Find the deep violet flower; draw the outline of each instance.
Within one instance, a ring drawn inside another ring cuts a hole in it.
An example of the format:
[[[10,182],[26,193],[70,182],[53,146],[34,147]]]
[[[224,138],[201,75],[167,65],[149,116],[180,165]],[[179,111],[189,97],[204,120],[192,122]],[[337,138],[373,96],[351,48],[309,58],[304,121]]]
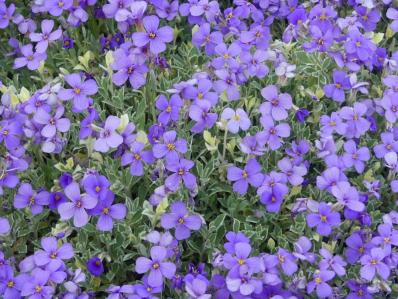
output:
[[[104,271],[104,266],[100,258],[94,256],[87,261],[86,265],[88,270],[92,275],[97,277],[101,276]]]
[[[195,215],[189,215],[185,204],[179,201],[172,204],[171,207],[171,212],[163,214],[161,218],[161,224],[163,228],[168,229],[175,228],[175,236],[177,240],[181,240],[188,239],[191,234],[191,230],[199,230],[201,226],[202,222],[199,216]]]
[[[145,273],[149,271],[148,280],[149,285],[153,287],[157,287],[163,285],[163,277],[170,279],[175,275],[176,267],[174,263],[165,261],[167,254],[167,249],[161,246],[153,246],[150,251],[151,259],[144,257],[140,257],[136,260],[135,271],[140,274]]]
[[[132,38],[133,42],[137,47],[141,47],[146,46],[149,42],[149,48],[152,54],[156,55],[166,50],[166,43],[173,41],[173,30],[170,26],[166,26],[159,28],[159,17],[151,15],[153,16],[147,16],[143,18],[143,25],[145,29],[145,32],[137,32],[133,33]]]

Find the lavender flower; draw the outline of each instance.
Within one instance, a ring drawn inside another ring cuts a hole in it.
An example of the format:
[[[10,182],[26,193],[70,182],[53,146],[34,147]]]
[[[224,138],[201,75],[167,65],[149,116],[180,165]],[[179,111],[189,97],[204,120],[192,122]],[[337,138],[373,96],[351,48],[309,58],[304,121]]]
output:
[[[318,213],[314,213],[307,215],[307,223],[310,228],[317,226],[317,233],[322,236],[329,236],[332,231],[332,226],[337,226],[340,222],[340,216],[338,212],[333,212],[329,205],[323,202],[321,202],[318,209]]]

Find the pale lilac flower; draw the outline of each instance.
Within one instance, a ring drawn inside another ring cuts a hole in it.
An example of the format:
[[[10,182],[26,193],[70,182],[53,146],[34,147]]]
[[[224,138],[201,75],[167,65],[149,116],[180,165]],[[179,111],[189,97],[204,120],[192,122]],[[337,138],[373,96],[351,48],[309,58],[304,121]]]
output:
[[[221,115],[221,119],[223,119],[227,120],[227,124],[228,130],[232,133],[238,133],[240,129],[244,131],[248,130],[251,124],[250,120],[246,113],[243,109],[239,108],[234,111],[233,109],[229,108],[225,108]]]

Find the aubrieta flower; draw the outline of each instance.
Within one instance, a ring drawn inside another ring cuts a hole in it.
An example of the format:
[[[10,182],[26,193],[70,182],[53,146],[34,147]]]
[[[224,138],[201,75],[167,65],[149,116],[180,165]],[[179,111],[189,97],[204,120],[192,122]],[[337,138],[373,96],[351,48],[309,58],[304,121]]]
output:
[[[212,81],[206,78],[204,78],[197,81],[197,87],[194,87],[187,90],[187,97],[190,99],[194,100],[194,104],[202,101],[206,101],[210,102],[211,106],[215,106],[217,104],[218,100],[218,96],[216,92],[211,91],[213,87],[213,85]]]
[[[24,296],[29,296],[29,298],[40,299],[44,299],[51,298],[55,291],[55,290],[52,286],[46,285],[49,281],[50,275],[51,274],[49,271],[45,271],[37,267],[31,274],[32,278],[25,283],[22,288],[21,295]]]
[[[390,122],[391,123],[395,123],[398,117],[398,106],[397,93],[385,93],[383,97],[380,102],[381,107],[383,107],[385,111],[384,115],[385,115],[386,120]]]
[[[227,176],[228,180],[234,182],[233,186],[233,190],[241,195],[246,195],[249,184],[254,187],[258,187],[263,183],[264,176],[261,172],[261,166],[256,159],[250,159],[247,163],[243,170],[235,166],[229,167],[227,171]]]
[[[166,178],[165,183],[166,187],[173,191],[177,191],[182,181],[187,189],[192,190],[196,187],[196,178],[191,172],[190,174],[190,169],[194,166],[194,162],[190,160],[184,159],[178,159],[180,160],[168,161],[166,165],[166,169],[172,173]]]
[[[161,112],[158,117],[158,121],[163,124],[166,125],[171,121],[178,121],[179,117],[179,113],[183,105],[183,101],[181,99],[179,95],[175,94],[171,96],[169,102],[167,99],[164,95],[160,95],[156,101],[155,105],[157,109]]]
[[[235,112],[232,108],[225,108],[222,113],[221,115],[221,119],[223,119],[227,121],[227,126],[228,130],[232,133],[238,133],[240,129],[244,131],[248,130],[251,124],[250,120],[244,110],[240,108],[237,108]]]
[[[0,29],[4,29],[8,27],[9,24],[12,19],[13,15],[15,11],[15,4],[11,3],[7,8],[5,1],[4,2],[0,2]]]
[[[101,175],[91,174],[89,174],[84,177],[82,184],[86,193],[100,200],[101,200],[105,199],[108,195],[110,184],[110,183],[106,177]]]
[[[353,137],[358,138],[370,129],[370,123],[364,116],[368,109],[366,105],[362,103],[356,102],[353,107],[349,107],[345,106],[340,110],[339,114],[342,119],[346,120],[347,125],[347,129],[345,135],[348,139]]]
[[[398,152],[398,141],[394,138],[394,134],[389,132],[384,132],[380,134],[382,143],[375,146],[373,150],[374,150],[375,156],[378,158],[384,158],[385,155],[390,152]]]
[[[331,234],[332,228],[340,223],[340,214],[337,212],[333,212],[331,208],[327,203],[321,202],[319,205],[317,213],[312,213],[307,215],[307,223],[309,227],[317,227],[317,233],[322,236],[327,236]]]
[[[14,270],[10,267],[8,267],[3,270],[1,275],[0,276],[0,295],[2,295],[4,299],[17,299],[21,298],[21,291],[25,283],[29,280],[29,276],[25,274],[22,274],[15,277],[14,274]]]
[[[15,69],[21,68],[25,66],[30,70],[35,70],[39,68],[41,62],[45,60],[48,56],[44,53],[41,53],[37,51],[35,53],[33,50],[33,46],[32,44],[29,44],[22,46],[20,50],[22,55],[22,56],[15,59],[13,67]]]
[[[285,174],[287,179],[293,186],[297,186],[301,184],[303,181],[303,176],[307,174],[307,168],[303,165],[294,165],[290,159],[286,157],[282,159],[277,163],[279,169]]]
[[[228,276],[236,276],[240,273],[256,273],[260,270],[259,261],[259,257],[249,257],[252,249],[249,243],[239,242],[234,244],[234,254],[226,253],[223,257],[223,264],[225,268],[229,270]]]
[[[33,117],[34,121],[42,125],[41,134],[43,137],[50,138],[54,137],[58,131],[64,133],[68,131],[70,127],[70,120],[67,118],[61,118],[64,113],[64,107],[60,105],[55,111],[54,115],[52,115],[45,110],[41,108],[37,110]]]
[[[99,215],[98,221],[96,226],[99,231],[111,231],[113,228],[113,223],[114,219],[121,220],[125,218],[127,213],[127,209],[125,205],[121,203],[113,204],[114,198],[114,192],[108,192],[106,197],[102,198],[94,208],[90,210],[90,214],[95,215]]]
[[[198,30],[194,33],[193,32],[192,40],[192,44],[198,47],[204,47],[206,55],[213,55],[215,52],[215,47],[219,44],[223,42],[223,37],[221,32],[217,31],[211,32],[211,27],[209,23],[204,23],[200,25]]]
[[[73,0],[47,0],[44,5],[46,9],[51,15],[56,17],[60,16],[63,12],[70,9],[73,5]]]
[[[144,175],[144,166],[143,162],[148,164],[152,164],[155,160],[155,159],[151,150],[144,151],[145,146],[142,142],[135,141],[131,146],[129,151],[123,154],[121,161],[122,166],[130,165],[130,174],[133,176],[140,176]]]
[[[320,298],[324,298],[329,297],[332,293],[332,289],[328,283],[327,282],[331,280],[332,280],[335,275],[333,271],[321,270],[317,270],[314,274],[314,280],[309,282],[307,286],[307,293],[311,293],[315,290],[316,290],[317,296]]]
[[[379,225],[377,229],[378,234],[379,235],[373,238],[372,237],[371,243],[377,246],[381,246],[388,256],[391,252],[392,246],[398,247],[398,231],[394,229],[392,225],[387,223],[384,223]]]
[[[73,107],[79,112],[85,111],[89,106],[89,96],[96,94],[98,90],[98,87],[94,79],[89,79],[84,81],[80,74],[76,73],[72,74],[65,75],[65,81],[73,88],[69,89],[61,89],[58,93],[59,98],[64,101],[73,100]]]
[[[355,142],[352,140],[348,140],[344,145],[345,154],[343,155],[342,160],[346,167],[350,168],[350,167],[354,166],[355,170],[359,173],[363,173],[365,166],[365,162],[369,160],[370,158],[370,153],[368,148],[366,147],[362,147],[358,149],[357,148]]]
[[[118,117],[110,115],[107,118],[105,122],[104,127],[100,130],[99,134],[99,138],[95,141],[94,146],[94,150],[105,153],[109,151],[109,149],[113,148],[117,148],[119,145],[123,143],[123,138],[116,130],[120,124],[120,120]]]
[[[331,187],[331,192],[340,204],[352,210],[357,212],[361,212],[365,209],[365,205],[359,200],[359,194],[356,188],[350,185],[349,182],[344,181],[340,181],[342,182],[339,182],[335,185]]]
[[[207,289],[209,284],[209,282],[205,276],[201,275],[197,275],[196,277],[191,274],[187,274],[184,279],[185,285],[185,289],[190,297],[188,298],[193,299],[211,299],[213,295],[209,294],[206,294]]]
[[[329,269],[336,273],[339,276],[344,276],[346,273],[345,267],[347,264],[342,257],[337,255],[333,256],[327,249],[321,248],[320,253],[323,258],[320,262],[319,264],[320,270],[329,270]]]
[[[47,270],[51,271],[55,271],[59,269],[64,264],[64,260],[70,260],[74,255],[73,246],[69,243],[65,243],[60,246],[58,244],[58,240],[54,237],[46,237],[41,240],[41,245],[44,250],[39,250],[35,252],[34,256],[34,260],[36,265],[41,267],[45,266]]]
[[[37,43],[35,47],[37,52],[42,53],[46,51],[49,44],[49,43],[57,40],[61,38],[62,34],[62,31],[60,27],[56,30],[52,32],[52,31],[54,27],[54,21],[52,20],[42,20],[41,25],[42,33],[30,33],[29,37],[30,37],[31,41]]]
[[[349,280],[347,284],[351,291],[346,298],[349,299],[371,299],[374,297],[369,293],[368,289],[368,285],[364,283],[359,283],[353,280]]]
[[[149,49],[152,54],[157,55],[162,52],[166,51],[166,43],[170,43],[173,39],[173,30],[170,26],[166,26],[159,28],[159,18],[153,15],[144,17],[142,21],[145,32],[134,32],[132,36],[132,40],[135,46],[139,47],[143,47],[149,44]]]
[[[112,75],[112,82],[118,86],[122,86],[129,79],[130,84],[134,89],[138,89],[145,84],[146,80],[145,76],[148,71],[148,68],[145,63],[145,59],[138,55],[132,55],[134,54],[127,55],[123,49],[118,49],[113,53],[114,61],[112,65],[112,69],[118,72]]]
[[[261,105],[259,109],[263,116],[270,115],[273,119],[277,121],[285,119],[289,116],[287,111],[292,107],[292,99],[290,95],[286,93],[279,94],[276,85],[269,85],[261,90],[261,94],[266,101]]]
[[[269,116],[263,116],[260,120],[262,126],[263,126],[264,130],[259,133],[259,140],[265,144],[272,150],[276,150],[282,146],[283,142],[281,138],[290,136],[290,126],[286,123],[281,123],[275,126],[273,119]]]
[[[323,90],[324,90],[326,96],[333,99],[335,101],[340,103],[345,101],[345,95],[344,90],[350,89],[351,87],[350,79],[349,78],[345,72],[337,70],[333,70],[333,79],[334,83],[325,85]]]
[[[87,261],[86,265],[88,270],[92,275],[97,277],[101,276],[104,271],[104,266],[101,260],[101,259],[96,256],[94,256]]]
[[[390,23],[390,27],[394,32],[398,32],[398,10],[396,8],[392,7],[389,7],[386,13],[387,18],[388,18],[394,21]]]
[[[202,222],[199,216],[195,215],[189,215],[185,204],[179,201],[172,204],[170,210],[171,208],[171,213],[166,213],[161,216],[161,224],[163,228],[168,229],[175,228],[175,236],[177,240],[181,240],[188,239],[191,234],[191,230],[199,230],[201,226]]]
[[[306,237],[305,236],[301,236],[294,244],[294,251],[292,254],[297,258],[301,260],[307,261],[312,264],[316,261],[316,256],[314,253],[310,252],[312,245],[311,241]]]
[[[18,209],[22,209],[28,207],[33,215],[41,214],[44,206],[49,204],[49,193],[46,191],[42,191],[38,192],[34,191],[29,183],[23,183],[19,188],[17,193],[14,199],[14,207]]]
[[[5,235],[9,233],[11,229],[10,224],[7,218],[1,217],[0,218],[0,235]]]
[[[151,259],[144,257],[140,257],[136,260],[135,271],[140,274],[145,273],[149,271],[148,280],[149,285],[153,287],[158,287],[163,285],[163,277],[170,279],[173,277],[176,271],[176,267],[174,263],[165,261],[167,253],[167,251],[164,247],[160,246],[153,246],[150,251]]]
[[[189,109],[189,117],[196,122],[194,125],[190,130],[194,133],[199,133],[206,129],[212,128],[216,121],[218,117],[216,113],[214,113],[210,112],[211,104],[206,101],[202,101],[204,102],[199,102],[196,104],[192,104]]]
[[[227,233],[225,237],[226,237],[227,241],[224,245],[224,249],[230,254],[235,254],[235,244],[240,243],[250,243],[250,241],[243,233],[239,232],[236,233],[231,231]]]
[[[166,157],[166,161],[173,161],[178,160],[180,154],[185,154],[188,148],[187,143],[184,139],[177,139],[177,132],[173,130],[164,133],[162,141],[154,145],[152,150],[155,158],[161,158]]]
[[[71,202],[63,203],[58,207],[58,211],[61,216],[61,220],[67,220],[73,218],[73,222],[74,226],[79,227],[83,227],[88,223],[89,219],[86,209],[93,209],[97,205],[98,201],[95,197],[88,195],[81,196],[79,184],[75,182],[71,182],[65,189],[65,193],[67,197],[71,200]]]
[[[364,255],[360,260],[362,265],[360,272],[361,278],[371,281],[377,273],[382,279],[387,280],[390,275],[390,269],[383,261],[386,256],[385,252],[380,247],[371,249],[369,254]]]

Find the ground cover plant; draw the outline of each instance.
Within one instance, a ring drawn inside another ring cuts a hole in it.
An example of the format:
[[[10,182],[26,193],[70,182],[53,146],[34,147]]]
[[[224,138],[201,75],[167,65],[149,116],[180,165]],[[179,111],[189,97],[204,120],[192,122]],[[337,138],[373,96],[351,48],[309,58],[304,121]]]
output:
[[[166,298],[201,299],[398,298],[398,213],[397,209],[398,177],[398,52],[397,48],[398,2],[394,0],[257,0],[251,1],[179,0],[47,0],[17,1],[0,0],[0,297],[7,299],[77,298],[144,299]]]

